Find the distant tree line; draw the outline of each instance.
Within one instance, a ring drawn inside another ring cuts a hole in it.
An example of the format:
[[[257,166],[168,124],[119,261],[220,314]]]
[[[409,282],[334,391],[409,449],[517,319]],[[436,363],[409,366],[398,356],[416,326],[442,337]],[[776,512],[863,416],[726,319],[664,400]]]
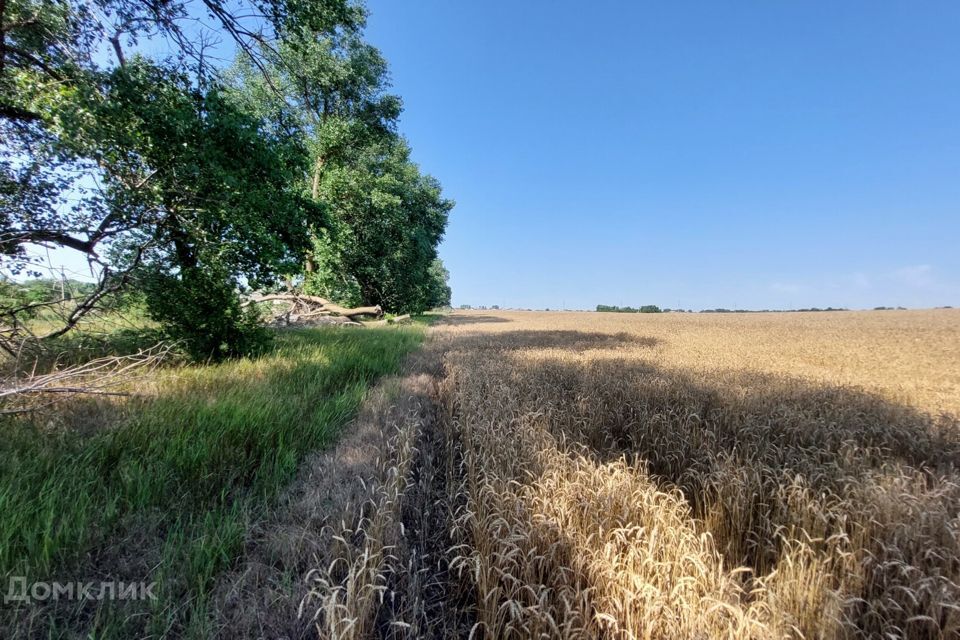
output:
[[[667,308],[661,308],[656,305],[645,305],[637,307],[597,304],[596,312],[629,313],[768,313],[830,312],[850,311],[850,308],[837,308],[828,306],[824,308],[815,307],[792,309],[735,309],[721,308],[705,309],[698,311],[680,308],[675,309]],[[474,307],[468,304],[461,304],[459,308],[465,310],[475,309],[484,310],[490,309],[495,310],[500,309],[498,305]],[[907,308],[900,306],[896,307],[878,306],[872,310],[904,310]],[[941,306],[936,309],[952,309],[952,306]],[[544,311],[550,311],[549,307]]]
[[[25,306],[31,311],[46,303],[57,300],[71,300],[85,297],[96,290],[96,283],[67,279],[39,278],[18,282],[8,278],[0,276],[0,305],[7,307],[16,306]]]
[[[644,305],[638,308],[630,307],[629,306],[623,307],[612,305],[605,305],[599,304],[595,307],[597,312],[633,313],[661,313],[663,310],[656,305]]]
[[[784,313],[807,312],[821,312],[844,311],[850,310],[846,308],[838,308],[828,307],[824,308],[812,307],[810,308],[788,309],[759,309],[755,310],[745,309],[739,309],[733,310],[725,308],[705,309],[700,311],[700,313]]]

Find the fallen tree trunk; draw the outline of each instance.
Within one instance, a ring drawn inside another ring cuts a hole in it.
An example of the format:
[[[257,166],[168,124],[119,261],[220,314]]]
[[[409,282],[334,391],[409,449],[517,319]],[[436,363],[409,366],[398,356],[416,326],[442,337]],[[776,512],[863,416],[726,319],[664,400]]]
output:
[[[304,319],[311,319],[326,316],[340,317],[349,320],[353,323],[358,323],[358,319],[364,316],[381,317],[383,313],[380,306],[368,306],[351,308],[342,306],[318,296],[290,293],[283,294],[253,295],[242,304],[247,305],[257,303],[283,303],[289,305],[286,311],[274,315],[273,322],[284,319],[287,324],[295,324]]]

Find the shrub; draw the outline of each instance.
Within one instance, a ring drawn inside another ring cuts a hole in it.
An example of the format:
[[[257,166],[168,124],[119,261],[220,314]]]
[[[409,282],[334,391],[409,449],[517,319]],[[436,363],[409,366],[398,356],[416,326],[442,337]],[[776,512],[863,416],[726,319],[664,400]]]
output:
[[[195,360],[221,360],[228,357],[250,355],[261,351],[269,342],[271,334],[261,323],[254,307],[242,308],[235,283],[231,278],[213,269],[192,268],[173,275],[156,272],[147,278],[145,284],[148,311],[151,317],[162,325],[166,334],[183,345],[184,350]]]

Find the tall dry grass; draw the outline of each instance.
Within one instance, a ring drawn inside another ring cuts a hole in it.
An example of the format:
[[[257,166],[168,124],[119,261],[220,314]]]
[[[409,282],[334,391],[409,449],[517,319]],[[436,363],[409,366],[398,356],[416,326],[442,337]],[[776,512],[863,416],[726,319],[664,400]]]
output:
[[[960,312],[775,315],[771,316],[651,317],[596,314],[458,314],[442,329],[450,404],[446,426],[459,452],[460,497],[452,525],[457,541],[453,566],[475,595],[476,635],[500,638],[554,637],[669,638],[844,638],[877,637],[941,638],[960,637],[960,430],[955,416],[960,365]]]

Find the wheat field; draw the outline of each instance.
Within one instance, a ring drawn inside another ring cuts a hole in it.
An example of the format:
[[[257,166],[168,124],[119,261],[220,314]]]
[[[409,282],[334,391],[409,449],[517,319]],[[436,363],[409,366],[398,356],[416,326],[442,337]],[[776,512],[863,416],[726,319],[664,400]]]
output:
[[[450,445],[460,467],[452,523],[457,545],[451,562],[473,593],[474,631],[495,638],[835,638],[880,637],[943,638],[960,636],[960,430],[960,311],[941,310],[918,312],[698,315],[491,312],[457,313],[436,333],[444,354]]]
[[[221,637],[375,638],[677,638],[960,638],[960,342],[960,310],[769,314],[619,314],[486,311],[452,313],[432,328],[426,346],[409,361],[401,377],[387,382],[342,441],[303,473],[275,528],[262,531],[248,562],[220,587]]]

